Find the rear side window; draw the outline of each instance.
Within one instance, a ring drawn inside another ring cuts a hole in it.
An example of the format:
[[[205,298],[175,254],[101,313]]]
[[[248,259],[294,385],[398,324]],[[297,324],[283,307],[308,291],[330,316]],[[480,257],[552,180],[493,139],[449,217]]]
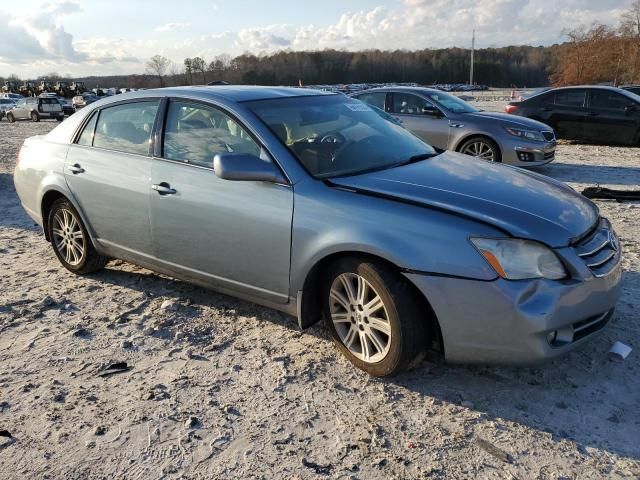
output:
[[[218,109],[199,104],[172,101],[169,106],[165,128],[163,148],[163,158],[212,168],[215,155],[219,153],[230,152],[252,154],[259,157],[261,149],[244,128],[232,118]]]
[[[633,103],[631,99],[617,93],[604,90],[600,91],[595,90],[591,92],[591,97],[590,106],[593,108],[598,108],[616,110],[624,110],[629,105]]]
[[[90,120],[88,121],[83,130],[77,141],[77,145],[92,146],[97,117],[97,113],[93,113]]]
[[[560,106],[583,107],[585,103],[586,95],[586,90],[568,90],[566,91],[556,92],[554,96],[554,104]]]
[[[385,103],[386,93],[382,92],[374,93],[363,94],[356,97],[357,99],[362,101],[368,104],[376,107],[384,111],[385,109]]]
[[[109,149],[125,153],[144,155],[149,155],[149,143],[159,103],[158,101],[147,101],[145,102],[129,103],[103,109],[99,114],[93,142],[94,147]]]

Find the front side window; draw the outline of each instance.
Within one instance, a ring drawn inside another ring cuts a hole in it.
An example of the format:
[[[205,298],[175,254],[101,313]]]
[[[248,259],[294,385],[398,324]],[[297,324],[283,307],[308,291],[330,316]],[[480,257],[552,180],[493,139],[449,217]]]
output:
[[[416,95],[403,93],[394,93],[393,96],[392,112],[398,114],[422,114],[424,108],[433,108],[430,102]]]
[[[453,95],[443,92],[430,92],[425,94],[425,95],[437,105],[439,105],[454,113],[468,113],[477,112],[478,110],[463,100]]]
[[[218,109],[201,104],[176,101],[172,101],[169,106],[165,128],[163,147],[163,158],[212,168],[215,154],[228,152],[243,153],[259,156],[261,148],[253,139],[242,126],[231,117]]]
[[[586,94],[586,90],[566,90],[564,91],[556,92],[554,96],[554,104],[560,106],[583,107],[585,103]]]
[[[617,93],[604,90],[595,90],[591,92],[591,100],[590,104],[592,108],[596,108],[616,110],[622,111],[632,103],[631,99]]]
[[[151,135],[158,107],[158,101],[144,101],[146,102],[129,103],[105,108],[100,111],[94,137],[93,146],[121,152],[143,155],[148,155]]]
[[[97,113],[93,113],[91,119],[87,123],[78,139],[77,144],[85,146],[92,146],[97,117]]]
[[[428,145],[398,124],[388,121],[366,104],[358,100],[340,95],[320,95],[316,96],[293,97],[254,101],[245,103],[271,130],[279,138],[310,174],[317,178],[327,178],[351,175],[390,168],[424,155],[431,156],[436,152]]]

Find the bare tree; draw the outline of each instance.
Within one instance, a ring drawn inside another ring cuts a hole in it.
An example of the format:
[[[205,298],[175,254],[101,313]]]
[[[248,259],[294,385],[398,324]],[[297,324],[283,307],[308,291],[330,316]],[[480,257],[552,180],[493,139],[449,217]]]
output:
[[[157,77],[160,83],[160,87],[164,87],[164,76],[170,64],[169,59],[160,55],[155,55],[149,59],[146,64],[147,70],[148,73]]]
[[[640,0],[635,0],[630,7],[626,12],[622,14],[621,19],[621,28],[622,32],[640,39]]]
[[[201,73],[202,77],[203,83],[206,83],[206,74],[207,66],[205,60],[200,57],[195,57],[191,59],[191,65],[194,73]]]

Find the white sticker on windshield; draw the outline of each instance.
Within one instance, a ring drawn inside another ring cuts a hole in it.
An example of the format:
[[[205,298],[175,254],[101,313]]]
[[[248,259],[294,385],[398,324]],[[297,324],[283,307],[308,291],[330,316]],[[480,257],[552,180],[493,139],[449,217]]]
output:
[[[347,103],[345,104],[350,110],[358,112],[371,111],[371,110],[366,104],[362,103]]]

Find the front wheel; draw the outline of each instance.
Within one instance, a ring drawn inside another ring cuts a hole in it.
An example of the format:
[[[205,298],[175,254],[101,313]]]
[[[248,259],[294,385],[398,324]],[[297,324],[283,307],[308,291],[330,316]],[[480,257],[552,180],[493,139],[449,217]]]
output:
[[[10,123],[14,123],[15,122],[15,118],[13,114],[9,113],[7,115],[7,119]]]
[[[427,312],[422,303],[407,281],[396,272],[384,264],[366,259],[346,258],[333,264],[326,275],[324,289],[324,315],[326,324],[339,350],[357,367],[374,376],[381,377],[392,376],[408,368],[428,344],[426,332]]]
[[[40,117],[39,116],[36,112],[32,112],[31,115],[31,120],[34,122],[38,122],[40,121]]]
[[[78,213],[67,199],[58,199],[53,203],[48,216],[48,232],[55,254],[64,267],[74,273],[81,274],[90,273],[102,269],[106,264],[108,259],[97,252],[94,248],[87,232]]]
[[[492,140],[485,137],[474,137],[465,141],[459,148],[459,152],[486,160],[496,162],[501,162],[501,156],[499,146]]]

